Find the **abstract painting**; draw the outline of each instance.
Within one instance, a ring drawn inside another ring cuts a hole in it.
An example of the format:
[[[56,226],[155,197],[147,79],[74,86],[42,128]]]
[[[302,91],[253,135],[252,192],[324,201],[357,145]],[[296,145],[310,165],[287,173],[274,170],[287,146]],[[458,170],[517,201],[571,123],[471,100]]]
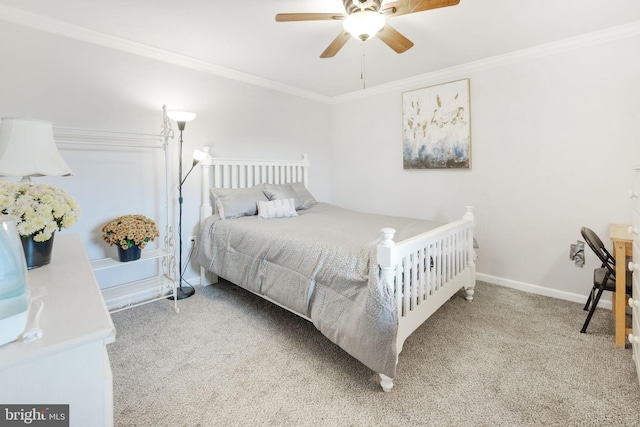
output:
[[[402,99],[403,105],[403,161],[404,169],[469,169],[471,165],[471,144],[470,121],[469,79],[465,79],[415,90],[403,93]]]

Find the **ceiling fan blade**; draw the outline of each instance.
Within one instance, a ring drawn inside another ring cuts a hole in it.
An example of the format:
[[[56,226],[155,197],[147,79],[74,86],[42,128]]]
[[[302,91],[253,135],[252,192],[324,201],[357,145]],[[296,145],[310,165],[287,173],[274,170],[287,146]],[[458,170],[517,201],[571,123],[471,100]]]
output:
[[[351,37],[349,33],[343,30],[331,43],[320,56],[320,58],[329,58],[335,56],[340,49],[342,48]]]
[[[411,48],[414,44],[408,39],[396,30],[391,27],[386,23],[385,26],[376,34],[376,38],[377,37],[399,54],[404,52]]]
[[[434,9],[451,6],[459,4],[460,0],[397,0],[399,1],[392,2],[385,5],[381,12],[386,17],[392,17]]]
[[[276,15],[275,20],[278,22],[285,22],[306,21],[329,20],[342,20],[346,17],[342,14],[328,13],[282,13]]]

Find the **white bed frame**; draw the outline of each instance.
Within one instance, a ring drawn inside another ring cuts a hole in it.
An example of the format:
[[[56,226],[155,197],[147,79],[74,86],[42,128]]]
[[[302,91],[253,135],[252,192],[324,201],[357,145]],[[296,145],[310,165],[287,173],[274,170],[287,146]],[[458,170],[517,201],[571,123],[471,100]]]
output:
[[[475,283],[475,256],[473,242],[474,216],[472,208],[468,206],[463,218],[400,242],[393,242],[395,230],[391,228],[381,228],[382,241],[377,250],[377,260],[386,284],[393,289],[398,315],[397,350],[398,356],[407,337],[422,324],[441,306],[463,287],[470,302],[473,298]],[[300,161],[253,160],[213,158],[208,154],[202,162],[202,202],[200,213],[201,221],[213,213],[210,188],[244,188],[263,183],[279,183],[304,182],[308,187],[308,170],[310,163],[306,153]],[[217,283],[218,278],[201,268],[201,285]],[[379,373],[381,387],[387,392],[393,388],[393,379]],[[308,320],[306,316],[291,310],[262,295],[256,294]]]

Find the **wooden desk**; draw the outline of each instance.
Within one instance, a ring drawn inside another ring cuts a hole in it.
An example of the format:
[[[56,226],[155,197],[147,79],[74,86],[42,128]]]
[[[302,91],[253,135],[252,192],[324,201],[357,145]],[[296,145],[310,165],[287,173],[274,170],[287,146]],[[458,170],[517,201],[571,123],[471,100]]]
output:
[[[628,233],[629,225],[623,224],[609,224],[609,230],[610,238],[613,243],[613,255],[615,259],[616,267],[616,291],[613,296],[612,307],[615,318],[615,344],[617,348],[625,348],[625,337],[631,332],[631,328],[626,328],[626,273],[626,256],[632,256],[632,250],[633,236]]]

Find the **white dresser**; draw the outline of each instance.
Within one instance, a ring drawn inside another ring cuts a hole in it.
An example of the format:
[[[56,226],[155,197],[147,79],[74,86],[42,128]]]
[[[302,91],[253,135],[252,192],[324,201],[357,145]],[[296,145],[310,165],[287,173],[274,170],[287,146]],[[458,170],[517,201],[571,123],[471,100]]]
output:
[[[0,347],[0,403],[26,405],[69,404],[69,426],[113,426],[113,388],[111,371],[106,345],[115,340],[115,329],[94,276],[90,263],[78,234],[61,234],[55,236],[51,264],[27,272],[33,308],[39,297],[44,303],[39,322],[42,332],[42,338],[28,343],[19,340]]]
[[[632,308],[632,334],[628,337],[632,345],[633,355],[639,380],[640,380],[640,164],[634,165],[634,180],[629,195],[632,201],[631,218],[632,223],[629,230],[630,233],[633,237],[633,251],[632,260],[629,264],[629,269],[633,272],[632,277],[632,297],[629,301],[629,304]]]

